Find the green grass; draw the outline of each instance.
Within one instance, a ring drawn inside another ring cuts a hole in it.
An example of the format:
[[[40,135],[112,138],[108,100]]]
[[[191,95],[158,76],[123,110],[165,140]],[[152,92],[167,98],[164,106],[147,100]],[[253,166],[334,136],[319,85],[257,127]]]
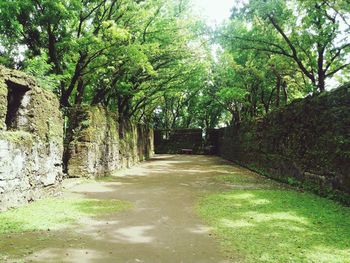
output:
[[[350,262],[350,209],[342,206],[330,200],[319,197],[309,193],[303,193],[282,188],[274,189],[268,188],[266,189],[254,189],[238,190],[206,196],[199,202],[198,212],[214,229],[215,233],[221,241],[223,249],[229,256],[239,262],[337,262],[341,263]],[[220,178],[228,183],[244,183],[244,179]],[[248,179],[249,185],[252,180]]]
[[[74,199],[50,198],[49,199],[41,200],[26,206],[0,213],[0,234],[17,233],[29,231],[54,230],[60,229],[76,223],[81,218],[91,216],[95,216],[123,211],[131,207],[131,204],[127,202],[118,200],[106,200],[84,199]]]

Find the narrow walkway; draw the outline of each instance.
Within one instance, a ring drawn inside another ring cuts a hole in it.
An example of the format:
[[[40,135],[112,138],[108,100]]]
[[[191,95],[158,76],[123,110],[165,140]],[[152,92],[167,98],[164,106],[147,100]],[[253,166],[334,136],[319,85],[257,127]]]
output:
[[[34,262],[148,262],[152,263],[161,262],[211,262],[215,263],[228,262],[220,252],[217,242],[211,234],[209,229],[195,213],[196,200],[205,193],[223,190],[224,186],[220,186],[213,180],[214,176],[229,174],[230,170],[226,162],[217,157],[195,156],[169,156],[163,155],[120,173],[124,177],[116,177],[111,180],[79,185],[70,189],[67,195],[81,196],[85,198],[106,199],[119,199],[131,201],[135,206],[130,210],[94,221],[83,222],[82,227],[74,230],[75,234],[79,239],[69,237],[71,233],[58,233],[52,246],[35,252],[28,258]]]

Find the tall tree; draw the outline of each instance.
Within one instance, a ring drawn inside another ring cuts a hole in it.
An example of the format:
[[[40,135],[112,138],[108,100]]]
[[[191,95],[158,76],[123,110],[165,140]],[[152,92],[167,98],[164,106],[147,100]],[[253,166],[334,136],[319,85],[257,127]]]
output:
[[[241,42],[244,49],[252,49],[279,55],[293,61],[315,89],[322,93],[326,87],[326,80],[333,78],[335,74],[349,69],[350,64],[349,59],[350,44],[349,40],[346,36],[350,29],[349,4],[345,1],[325,0],[321,1],[315,0],[268,0],[263,3],[258,0],[252,0],[241,9],[233,11],[233,18],[245,19],[246,23],[246,28],[245,32],[235,30],[236,19],[232,21],[232,32],[226,32],[228,38]]]

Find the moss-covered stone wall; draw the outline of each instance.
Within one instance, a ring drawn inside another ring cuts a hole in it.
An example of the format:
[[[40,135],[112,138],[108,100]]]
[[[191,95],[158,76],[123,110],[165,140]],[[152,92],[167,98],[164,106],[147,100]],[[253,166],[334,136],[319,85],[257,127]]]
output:
[[[74,108],[70,110],[66,140],[65,145],[65,159],[67,171],[66,171],[70,177],[91,177],[100,175],[118,168],[119,149],[119,143],[118,128],[116,120],[117,116],[107,111],[101,107],[86,107]]]
[[[227,159],[237,162],[259,172],[288,183],[299,185],[323,195],[332,196],[349,203],[350,189],[350,85],[346,85],[331,92],[297,101],[278,111],[272,112],[262,119],[255,122],[241,124],[240,128],[225,128],[220,130],[219,149],[220,155]]]
[[[37,84],[34,79],[21,72],[0,67],[0,210],[4,210],[8,208],[20,205],[40,198],[56,191],[62,178],[63,130],[63,125],[62,116],[59,109],[59,103],[55,95],[48,91],[41,89]]]
[[[145,125],[139,124],[135,124],[129,121],[122,121],[119,128],[120,142],[120,150],[119,148],[120,156],[119,160],[120,162],[120,168],[128,168],[140,162],[148,159],[153,156],[154,152],[154,140],[153,129],[151,129]]]
[[[117,114],[111,112],[100,106],[91,107],[87,106],[80,107],[71,109],[68,115],[67,134],[65,144],[64,162],[66,165],[66,172],[71,177],[95,177],[109,175],[118,170],[123,168],[130,167],[135,164],[151,157],[153,153],[153,131],[145,126],[132,124],[129,122],[119,124],[118,118]]]

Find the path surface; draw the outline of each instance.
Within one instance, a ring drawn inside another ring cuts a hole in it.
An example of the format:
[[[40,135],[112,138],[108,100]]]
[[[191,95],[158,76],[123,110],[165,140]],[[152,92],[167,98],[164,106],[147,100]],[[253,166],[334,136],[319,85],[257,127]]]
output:
[[[169,156],[163,155],[120,173],[122,176],[106,182],[94,182],[75,186],[68,191],[67,195],[81,196],[85,198],[108,199],[119,199],[131,201],[134,205],[133,209],[110,216],[104,216],[101,220],[82,222],[82,226],[66,233],[62,232],[47,241],[46,247],[34,252],[28,259],[34,262],[147,262],[153,263],[160,262],[209,262],[218,263],[229,262],[221,253],[217,242],[211,234],[209,229],[195,213],[195,205],[199,197],[206,193],[225,189],[212,179],[216,176],[231,173],[230,166],[226,162],[217,157],[193,156]],[[232,169],[238,169],[232,165]]]

